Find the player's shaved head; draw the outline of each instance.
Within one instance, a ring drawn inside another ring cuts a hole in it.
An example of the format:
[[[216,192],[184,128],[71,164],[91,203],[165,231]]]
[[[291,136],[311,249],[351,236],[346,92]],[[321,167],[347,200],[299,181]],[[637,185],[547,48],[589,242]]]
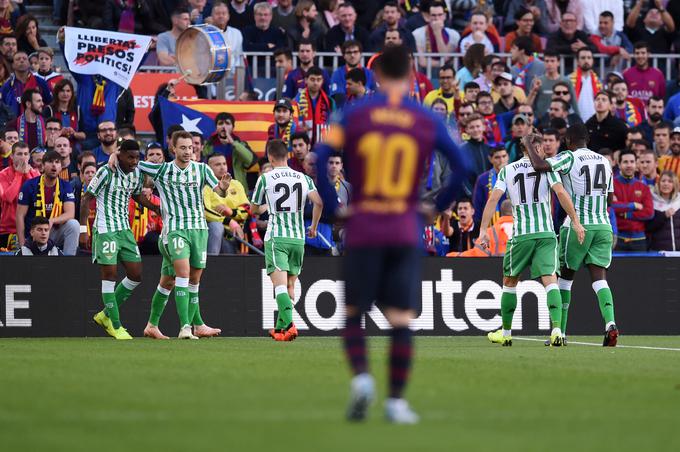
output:
[[[282,140],[278,139],[274,139],[267,142],[266,149],[267,155],[274,161],[278,161],[287,160],[288,154],[288,148]]]
[[[574,124],[567,129],[566,136],[567,143],[570,147],[576,144],[584,145],[588,138],[588,130],[584,124]]]

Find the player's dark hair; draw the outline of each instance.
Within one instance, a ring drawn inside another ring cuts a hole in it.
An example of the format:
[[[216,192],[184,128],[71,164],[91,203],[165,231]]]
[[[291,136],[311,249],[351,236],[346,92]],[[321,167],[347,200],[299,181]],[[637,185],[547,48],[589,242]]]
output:
[[[235,118],[231,113],[225,112],[221,112],[216,115],[215,120],[215,125],[216,125],[220,122],[225,121],[223,122],[230,121],[233,126],[235,127],[236,123],[235,122]]]
[[[377,60],[376,69],[382,76],[388,79],[402,79],[406,77],[410,74],[411,68],[409,61],[409,56],[410,52],[406,46],[402,45],[387,47]]]
[[[604,156],[613,155],[613,153],[612,149],[608,148],[604,147],[606,148],[601,148],[597,151],[599,154]]]
[[[564,118],[552,118],[549,123],[549,127],[552,128],[559,130],[567,128],[567,123]]]
[[[359,53],[363,51],[363,48],[361,42],[357,40],[348,40],[343,42],[341,46],[341,54],[344,54],[348,50],[355,47],[359,49]]]
[[[583,143],[587,142],[588,138],[588,131],[585,125],[581,123],[578,123],[571,126],[567,129],[566,136],[567,140],[571,143]]]
[[[600,17],[604,17],[611,18],[613,21],[614,17],[613,13],[607,10],[604,11],[600,13]]]
[[[429,10],[430,12],[432,8],[440,7],[443,8],[445,12],[447,12],[447,8],[446,4],[442,1],[438,0],[433,0],[435,1],[430,2],[428,9],[426,10],[429,14]]]
[[[333,150],[329,156],[329,158],[340,158],[342,161],[343,156],[344,155],[340,152],[336,150]]]
[[[33,89],[26,89],[21,96],[21,106],[24,108],[27,102],[32,102],[33,94],[40,94],[39,90]]]
[[[119,147],[119,151],[121,152],[140,151],[140,148],[139,143],[135,140],[128,139],[122,141]]]
[[[308,146],[311,142],[309,136],[306,132],[296,132],[290,136],[290,143],[292,144],[294,140],[302,139]]]
[[[266,147],[266,153],[274,159],[277,160],[285,160],[288,155],[288,148],[282,140],[278,139],[274,139],[267,142]]]
[[[57,161],[62,162],[63,158],[61,156],[57,151],[51,150],[46,152],[45,153],[42,160],[43,163]]]
[[[643,133],[641,129],[637,126],[633,126],[635,127],[630,127],[626,132],[626,136],[628,136],[630,134],[634,134],[638,133],[642,134]]]
[[[173,146],[176,146],[179,139],[187,139],[192,140],[192,135],[188,132],[181,130],[182,131],[177,131],[172,134],[171,141]]]
[[[29,149],[29,145],[25,142],[21,141],[18,141],[12,145],[12,153],[13,153],[18,149]]]
[[[533,54],[535,50],[534,44],[532,38],[528,36],[519,36],[513,41],[512,46],[516,47],[526,55],[528,56]]]
[[[442,106],[443,104],[446,109],[446,110],[448,114],[448,106],[446,102],[443,98],[435,98],[431,105],[430,106],[431,110],[435,105],[441,104]]]
[[[617,78],[616,80],[611,83],[611,88],[613,89],[615,85],[623,84],[627,86],[627,84],[624,79]]]
[[[498,56],[491,54],[483,57],[481,64],[482,71],[486,71],[486,69],[492,65],[498,58]]]
[[[354,68],[347,72],[346,77],[347,80],[351,80],[356,83],[360,83],[365,86],[366,84],[366,78],[365,71],[361,68]]]
[[[309,77],[310,76],[322,76],[322,78],[324,74],[322,70],[322,69],[317,66],[312,66],[307,72],[305,76],[305,78]]]
[[[473,81],[469,81],[471,82],[467,82],[464,86],[464,92],[470,89],[481,89],[478,83],[477,83]]]
[[[30,229],[33,229],[38,226],[43,225],[49,225],[49,219],[43,216],[36,216],[31,220]]]

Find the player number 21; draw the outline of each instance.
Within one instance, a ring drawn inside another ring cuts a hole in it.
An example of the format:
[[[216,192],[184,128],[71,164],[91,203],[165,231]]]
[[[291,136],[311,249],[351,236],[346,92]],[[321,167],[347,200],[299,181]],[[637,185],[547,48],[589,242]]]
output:
[[[371,132],[362,137],[358,144],[358,152],[366,161],[365,181],[363,191],[366,196],[382,196],[388,198],[402,198],[410,194],[414,181],[417,166],[418,150],[417,143],[411,136],[400,133],[392,134],[386,137],[380,132]]]

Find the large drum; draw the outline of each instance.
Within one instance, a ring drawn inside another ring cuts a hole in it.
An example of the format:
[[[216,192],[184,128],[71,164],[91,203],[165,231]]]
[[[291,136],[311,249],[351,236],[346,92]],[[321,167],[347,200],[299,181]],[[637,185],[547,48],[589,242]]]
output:
[[[176,44],[176,51],[178,66],[186,81],[191,84],[215,83],[222,79],[229,67],[229,49],[222,33],[218,28],[212,25],[205,24],[190,27],[180,34]]]

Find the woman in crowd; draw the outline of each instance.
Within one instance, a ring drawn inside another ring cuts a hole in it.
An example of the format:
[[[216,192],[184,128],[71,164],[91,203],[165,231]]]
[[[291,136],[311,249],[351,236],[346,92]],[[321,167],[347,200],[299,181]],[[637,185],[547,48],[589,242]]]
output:
[[[47,47],[47,44],[45,40],[41,38],[37,20],[34,16],[29,14],[19,18],[16,28],[16,33],[18,50],[26,52],[29,55],[36,51],[41,47]]]
[[[0,35],[9,35],[13,34],[18,20],[20,16],[19,10],[14,6],[10,0],[0,0]]]
[[[4,56],[0,55],[0,85],[4,84],[9,78],[12,72],[10,63]]]
[[[678,180],[678,176],[672,171],[663,171],[657,181],[656,185],[652,191],[654,207],[654,217],[651,221],[647,223],[647,230],[650,246],[650,250],[657,251],[676,251],[680,249],[680,184]]]
[[[85,140],[86,134],[78,130],[78,126],[80,118],[80,112],[76,103],[76,99],[74,87],[71,81],[67,79],[63,79],[56,83],[53,92],[53,96],[52,103],[46,106],[43,113],[45,118],[55,117],[60,119],[63,129],[61,133],[69,139],[72,147],[75,147],[77,141]]]

